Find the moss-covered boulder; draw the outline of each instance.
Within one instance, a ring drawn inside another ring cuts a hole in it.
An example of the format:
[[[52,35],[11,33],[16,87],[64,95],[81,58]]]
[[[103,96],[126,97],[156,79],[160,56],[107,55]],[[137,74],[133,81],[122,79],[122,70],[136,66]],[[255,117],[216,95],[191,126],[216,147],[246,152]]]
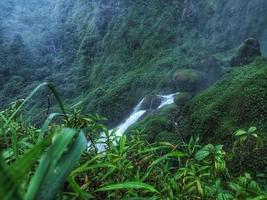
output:
[[[232,59],[231,62],[231,66],[238,66],[248,64],[253,61],[256,57],[261,56],[261,52],[260,45],[259,41],[253,38],[249,38],[238,48],[237,53]]]
[[[161,103],[161,98],[159,96],[155,95],[147,95],[144,99],[141,105],[141,108],[139,109],[144,110],[156,109]]]
[[[232,138],[232,133],[241,128],[248,128],[255,125],[263,133],[267,131],[267,61],[259,58],[257,61],[247,66],[236,68],[234,68],[217,83],[202,93],[193,98],[191,102],[187,105],[183,111],[180,123],[180,127],[183,133],[186,133],[189,138],[192,135],[199,135],[205,140],[210,140],[208,141],[227,144]]]
[[[175,104],[179,107],[181,107],[185,105],[193,98],[193,94],[191,93],[185,92],[181,92],[183,93],[179,93],[178,96],[177,94],[174,100]]]
[[[199,90],[203,87],[203,85],[205,82],[206,78],[206,74],[197,70],[191,69],[178,69],[173,76],[173,80],[172,81],[177,90],[181,92],[195,92]]]

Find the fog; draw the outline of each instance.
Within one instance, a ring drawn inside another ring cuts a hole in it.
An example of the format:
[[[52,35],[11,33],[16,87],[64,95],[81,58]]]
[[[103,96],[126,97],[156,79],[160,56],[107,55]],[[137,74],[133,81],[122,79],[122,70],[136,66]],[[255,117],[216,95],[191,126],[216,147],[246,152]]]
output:
[[[1,11],[0,18],[6,41],[12,41],[15,35],[20,35],[25,45],[30,49],[33,54],[42,54],[42,52],[52,51],[55,47],[53,40],[54,29],[53,28],[53,23],[56,18],[56,9],[57,1],[49,0],[1,0],[0,7]]]

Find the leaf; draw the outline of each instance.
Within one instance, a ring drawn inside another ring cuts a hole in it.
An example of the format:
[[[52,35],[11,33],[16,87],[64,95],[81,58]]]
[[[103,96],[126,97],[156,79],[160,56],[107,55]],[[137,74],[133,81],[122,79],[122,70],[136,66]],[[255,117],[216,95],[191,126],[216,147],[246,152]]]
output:
[[[62,112],[63,112],[64,116],[68,122],[68,119],[63,103],[60,98],[57,91],[54,86],[54,85],[50,83],[44,82],[36,87],[30,94],[20,105],[12,114],[8,119],[5,124],[4,127],[4,129],[9,125],[12,120],[22,108],[40,89],[46,86],[47,86],[54,95],[59,105]]]
[[[67,179],[71,187],[76,194],[79,195],[80,198],[84,200],[91,198],[93,198],[93,197],[90,193],[83,191],[79,185],[78,185],[74,179],[75,178],[70,177]]]
[[[38,139],[38,143],[42,141],[44,137],[45,132],[48,130],[49,125],[55,117],[60,116],[62,116],[62,114],[58,113],[54,113],[50,114],[48,118],[46,120],[44,124],[41,129]]]
[[[250,127],[248,131],[249,134],[254,133],[256,130],[257,132],[257,127]]]
[[[71,172],[71,176],[77,175],[77,174],[86,172],[87,171],[98,168],[116,168],[116,166],[112,164],[108,163],[100,163],[98,164],[94,164],[84,167],[85,166],[81,167],[80,167]]]
[[[137,153],[140,155],[147,153],[154,152],[165,149],[170,149],[170,147],[168,146],[156,146],[158,147],[154,147],[147,149],[143,150]]]
[[[100,192],[114,190],[131,189],[141,189],[146,190],[153,193],[159,193],[153,186],[140,182],[128,182],[124,183],[116,184],[106,186],[101,188],[97,190],[96,191],[96,192]]]
[[[210,155],[211,151],[214,147],[214,146],[210,144],[208,145],[207,145],[198,151],[195,155],[195,159],[199,161],[203,160],[204,159]]]
[[[197,187],[197,189],[200,195],[203,196],[204,196],[204,191],[200,182],[198,181],[196,181]]]
[[[37,86],[30,94],[20,105],[13,113],[8,119],[4,126],[5,129],[9,124],[11,121],[21,109],[32,97],[35,93],[36,93],[43,87],[48,85],[48,83],[44,82],[46,83],[43,83]]]
[[[85,136],[81,131],[76,140],[72,141],[77,132],[73,129],[63,129],[55,138],[53,144],[42,158],[36,172],[33,177],[31,181],[25,198],[28,200],[37,199],[37,195],[39,199],[53,199],[56,194],[66,179],[71,170],[74,168],[80,157],[82,153],[87,147],[87,142]]]
[[[239,137],[240,136],[242,136],[248,133],[244,130],[242,129],[238,130],[234,133],[234,136]]]
[[[120,138],[119,147],[120,155],[121,155],[125,152],[126,148],[125,150],[126,140],[126,135],[124,135]]]
[[[174,157],[178,158],[186,156],[186,154],[182,152],[178,151],[174,151],[172,152],[167,154],[159,158],[152,162],[152,164],[148,167],[152,167],[161,162],[169,158]]]
[[[241,191],[242,190],[241,186],[240,186],[237,184],[233,182],[229,182],[228,184],[231,189],[237,192]]]
[[[231,199],[232,200],[233,198],[233,196],[229,193],[219,193],[217,199],[218,200],[230,200]]]

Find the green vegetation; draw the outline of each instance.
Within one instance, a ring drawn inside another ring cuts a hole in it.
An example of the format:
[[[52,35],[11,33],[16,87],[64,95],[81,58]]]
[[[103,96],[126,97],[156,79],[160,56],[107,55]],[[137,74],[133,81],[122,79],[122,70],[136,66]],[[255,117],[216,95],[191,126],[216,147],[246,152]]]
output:
[[[252,1],[248,4],[243,0],[167,0],[86,0],[26,0],[1,0],[0,27],[0,199],[14,200],[55,199],[142,199],[193,200],[198,199],[217,200],[267,200],[267,60],[257,56],[266,54],[266,11],[267,3],[261,1]],[[119,124],[143,97],[142,109],[148,110],[144,117],[135,124],[120,138],[108,129]],[[156,94],[165,94],[179,92],[175,99],[175,104],[156,110],[162,101]],[[45,82],[52,82],[59,87],[59,94],[52,84]],[[242,41],[246,41],[237,49]]]
[[[264,132],[267,130],[266,124],[267,114],[266,116],[267,104],[266,92],[267,84],[266,78],[267,74],[267,63],[265,59],[260,58],[253,63],[247,66],[243,66],[239,68],[232,69],[218,82],[202,93],[196,96],[184,110],[182,114],[183,119],[181,123],[182,130],[189,136],[192,135],[203,135],[203,137],[211,140],[215,139],[219,142],[224,142],[231,139],[231,133],[240,128],[248,128],[252,126],[257,126],[260,130]]]
[[[261,136],[255,127],[251,127],[248,131],[240,130],[234,133],[236,140],[231,150],[225,152],[223,145],[201,145],[198,138],[191,138],[187,143],[173,144],[166,142],[148,143],[139,133],[127,139],[125,135],[120,138],[115,137],[115,132],[110,133],[104,126],[99,123],[100,117],[82,115],[77,112],[66,115],[64,107],[52,85],[48,84],[43,84],[37,88],[25,100],[12,104],[10,108],[1,112],[1,132],[0,136],[1,146],[1,166],[0,193],[2,199],[136,199],[249,199],[253,200],[266,198],[267,196],[260,178],[252,176],[249,171],[245,172],[241,170],[232,174],[232,169],[228,165],[229,160],[239,157],[246,158],[243,149],[249,142],[254,150],[261,147]],[[45,86],[49,87],[56,97],[61,108],[63,114],[51,114],[41,129],[24,124],[21,109],[36,92]],[[95,146],[97,137],[95,133],[105,132],[105,150],[98,152]],[[85,152],[86,144],[85,136],[90,139],[92,145]],[[62,122],[51,123],[54,117],[63,117]]]
[[[181,131],[186,138],[190,137],[193,135],[200,135],[202,140],[206,142],[219,143],[224,144],[228,149],[233,140],[232,133],[236,130],[242,128],[249,129],[249,127],[256,126],[261,133],[262,131],[263,147],[256,150],[251,153],[251,147],[254,143],[248,143],[239,151],[241,155],[247,155],[243,157],[241,156],[236,158],[236,162],[230,164],[235,166],[237,161],[239,162],[239,168],[252,170],[255,173],[267,173],[266,164],[267,159],[266,154],[266,143],[267,139],[266,134],[267,129],[266,122],[267,118],[266,111],[267,100],[266,96],[267,80],[266,82],[267,72],[267,64],[265,59],[259,58],[253,63],[247,66],[231,69],[222,79],[202,93],[196,96],[183,110],[180,116],[177,120]]]

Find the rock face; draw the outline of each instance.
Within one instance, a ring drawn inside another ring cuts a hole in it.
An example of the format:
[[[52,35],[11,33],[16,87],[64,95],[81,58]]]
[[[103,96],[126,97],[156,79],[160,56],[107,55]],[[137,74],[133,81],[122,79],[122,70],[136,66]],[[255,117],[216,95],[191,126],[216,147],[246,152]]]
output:
[[[206,77],[205,73],[192,69],[181,69],[177,70],[173,77],[173,83],[177,90],[177,91],[182,92],[196,92],[200,89],[201,89],[206,79]]]
[[[256,57],[261,56],[261,53],[259,41],[253,38],[249,38],[240,46],[237,52],[237,55],[234,56],[231,61],[231,66],[237,66],[244,65],[248,64],[253,61]]]
[[[144,100],[141,106],[141,110],[145,110],[156,109],[161,103],[161,98],[156,95],[147,95],[144,99]]]

